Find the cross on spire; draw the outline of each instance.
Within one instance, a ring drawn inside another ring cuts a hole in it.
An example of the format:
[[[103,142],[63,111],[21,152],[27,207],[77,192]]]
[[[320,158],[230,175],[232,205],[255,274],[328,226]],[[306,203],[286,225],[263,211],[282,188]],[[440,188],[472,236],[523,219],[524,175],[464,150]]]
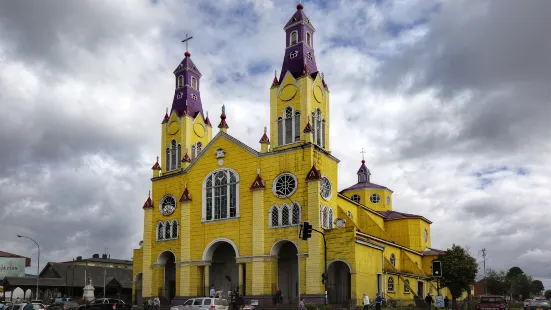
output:
[[[362,161],[364,161],[365,160],[364,155],[366,153],[362,147],[362,149],[360,153],[362,154]]]
[[[159,156],[157,156],[157,163],[159,160]]]
[[[185,39],[181,41],[186,43],[186,52],[190,52],[188,50],[188,46],[189,40],[190,40],[194,37],[190,36],[188,36],[188,33],[186,33],[186,39]]]

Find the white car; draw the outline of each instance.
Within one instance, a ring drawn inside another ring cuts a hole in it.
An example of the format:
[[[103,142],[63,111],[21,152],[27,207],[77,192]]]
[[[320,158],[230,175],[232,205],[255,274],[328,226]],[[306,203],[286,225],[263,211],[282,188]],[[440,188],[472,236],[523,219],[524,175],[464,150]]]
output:
[[[533,299],[527,299],[523,301],[524,305],[524,309],[527,309],[529,305],[532,300]]]
[[[169,309],[171,310],[228,310],[228,303],[226,299],[218,298],[205,297],[203,298],[193,298],[189,299],[182,305],[174,306]]]

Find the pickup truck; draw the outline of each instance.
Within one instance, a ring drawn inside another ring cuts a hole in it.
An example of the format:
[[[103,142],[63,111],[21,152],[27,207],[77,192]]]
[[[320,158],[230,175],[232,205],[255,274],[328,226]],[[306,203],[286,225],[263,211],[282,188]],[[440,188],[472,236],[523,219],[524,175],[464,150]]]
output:
[[[504,297],[500,296],[481,296],[480,301],[477,305],[477,310],[507,310],[508,306],[506,301]]]
[[[99,298],[80,306],[77,310],[130,310],[132,305],[124,303],[122,300],[112,298]]]

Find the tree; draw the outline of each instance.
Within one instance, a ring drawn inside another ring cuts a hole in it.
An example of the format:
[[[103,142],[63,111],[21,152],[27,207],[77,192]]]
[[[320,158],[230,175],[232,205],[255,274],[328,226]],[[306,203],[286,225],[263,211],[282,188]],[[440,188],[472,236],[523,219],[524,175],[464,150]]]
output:
[[[451,249],[449,249],[439,255],[437,260],[442,262],[442,276],[440,280],[442,287],[447,287],[452,295],[452,308],[455,309],[456,299],[461,296],[464,291],[470,291],[470,285],[474,282],[478,269],[478,265],[475,258],[473,257],[463,248],[454,244]]]
[[[524,273],[520,268],[515,266],[515,267],[510,268],[506,275],[508,279],[512,279]]]
[[[531,292],[535,295],[541,295],[544,289],[544,287],[543,283],[539,280],[533,280],[531,284]]]
[[[509,289],[509,284],[506,277],[506,273],[503,271],[496,271],[492,269],[488,269],[485,280],[486,280],[486,286],[488,294],[499,295],[504,295],[508,293]]]
[[[544,293],[545,298],[547,299],[551,299],[551,290],[546,290]]]
[[[520,299],[529,298],[531,294],[532,290],[532,280],[531,276],[528,276],[524,274],[518,274],[516,277],[509,279],[510,283],[511,293],[516,300]]]

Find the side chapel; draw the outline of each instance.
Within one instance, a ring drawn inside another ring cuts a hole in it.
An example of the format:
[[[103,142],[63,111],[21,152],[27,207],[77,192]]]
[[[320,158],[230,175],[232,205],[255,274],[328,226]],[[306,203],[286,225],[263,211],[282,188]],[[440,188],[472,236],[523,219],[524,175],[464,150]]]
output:
[[[271,304],[277,287],[281,290],[284,304],[297,303],[298,293],[307,302],[324,303],[326,293],[329,304],[360,304],[364,291],[373,299],[378,292],[388,299],[403,300],[436,292],[436,284],[431,277],[431,262],[441,252],[431,248],[430,221],[423,216],[393,211],[393,191],[387,187],[373,183],[371,173],[363,159],[357,173],[357,183],[338,191],[338,159],[331,154],[330,115],[330,92],[323,74],[318,69],[315,54],[315,28],[304,12],[303,5],[298,3],[297,9],[285,26],[286,46],[280,75],[273,78],[270,90],[270,127],[260,134],[260,151],[246,145],[227,133],[232,123],[223,106],[217,127],[219,131],[213,138],[211,119],[204,113],[201,98],[201,74],[186,48],[185,57],[174,71],[175,88],[172,106],[161,122],[161,155],[152,168],[152,190],[144,205],[143,240],[133,254],[134,301],[140,304],[145,297],[159,296],[164,303],[183,304],[190,297],[207,296],[212,286],[226,297],[229,290],[238,290],[247,302],[257,300],[260,305]],[[306,220],[316,229],[325,233],[328,248],[325,259],[323,236],[314,232],[308,241],[298,240],[300,224]],[[327,281],[321,280],[327,266]]]

